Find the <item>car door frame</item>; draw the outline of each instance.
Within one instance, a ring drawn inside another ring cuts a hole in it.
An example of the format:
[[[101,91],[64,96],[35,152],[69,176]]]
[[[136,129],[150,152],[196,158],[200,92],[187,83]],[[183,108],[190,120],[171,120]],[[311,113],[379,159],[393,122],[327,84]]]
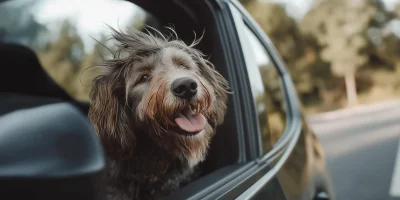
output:
[[[251,96],[251,92],[250,84],[246,69],[246,62],[240,40],[240,33],[238,33],[238,25],[235,19],[239,14],[242,18],[247,13],[242,11],[238,2],[227,0],[206,0],[215,16],[219,37],[223,40],[223,47],[227,62],[232,71],[236,85],[242,85],[239,91],[234,91],[239,100],[241,108],[240,113],[244,130],[244,134],[243,138],[245,148],[243,148],[245,155],[244,162],[217,170],[184,187],[174,194],[165,199],[244,199],[255,198],[262,193],[281,192],[281,200],[284,196],[278,181],[275,176],[292,151],[297,141],[301,128],[301,122],[297,104],[297,98],[291,78],[285,70],[282,63],[280,63],[276,56],[272,56],[272,60],[279,68],[280,75],[284,86],[284,95],[287,100],[287,120],[285,132],[278,142],[275,148],[268,154],[263,156],[261,149],[261,139],[258,131],[257,116],[254,107],[254,101],[248,96]],[[281,156],[279,161],[274,166],[270,163],[279,156]],[[264,37],[263,42],[264,46],[269,46],[267,41]],[[258,25],[248,16],[250,22],[256,26]],[[260,38],[260,32],[256,35]]]
[[[257,150],[259,147],[253,142],[258,142],[253,130],[256,115],[251,106],[251,100],[245,95],[246,91],[242,86],[248,84],[244,87],[250,88],[247,79],[243,80],[238,74],[242,74],[244,61],[241,49],[235,29],[232,17],[229,7],[229,2],[224,0],[205,0],[214,15],[217,33],[222,41],[221,44],[224,50],[225,59],[230,72],[230,78],[233,83],[234,97],[232,94],[230,98],[235,98],[235,106],[240,108],[236,114],[239,116],[243,129],[242,133],[239,137],[242,143],[243,147],[237,146],[243,155],[241,159],[241,163],[221,168],[191,183],[163,199],[167,200],[172,199],[234,199],[247,189],[269,170],[269,163],[265,162],[259,162],[255,159],[259,156]]]
[[[296,145],[302,129],[302,123],[299,106],[299,102],[292,79],[285,65],[271,41],[258,24],[237,0],[229,0],[229,7],[234,19],[235,26],[241,42],[246,39],[244,31],[246,25],[255,35],[267,52],[278,72],[280,77],[286,109],[286,125],[283,133],[271,151],[264,155],[263,156],[261,147],[258,151],[260,152],[258,160],[265,162],[270,162],[279,159],[268,172],[236,199],[248,199],[256,196],[260,191],[265,190],[269,182],[273,180],[288,158]],[[261,132],[257,130],[259,142],[261,145]],[[247,53],[246,46],[242,44],[243,54]],[[248,96],[252,96],[249,89],[248,91]],[[253,106],[255,109],[255,104],[253,100]]]

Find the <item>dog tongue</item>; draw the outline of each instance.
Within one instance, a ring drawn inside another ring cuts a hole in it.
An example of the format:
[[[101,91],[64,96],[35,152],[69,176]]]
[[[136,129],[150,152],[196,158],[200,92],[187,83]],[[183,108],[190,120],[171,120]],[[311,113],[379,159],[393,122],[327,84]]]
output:
[[[193,114],[193,113],[189,108],[187,111],[180,113],[178,117],[175,120],[176,124],[182,129],[188,132],[195,133],[193,132],[198,132],[202,131],[205,127],[206,123],[206,121],[205,117],[201,114]]]

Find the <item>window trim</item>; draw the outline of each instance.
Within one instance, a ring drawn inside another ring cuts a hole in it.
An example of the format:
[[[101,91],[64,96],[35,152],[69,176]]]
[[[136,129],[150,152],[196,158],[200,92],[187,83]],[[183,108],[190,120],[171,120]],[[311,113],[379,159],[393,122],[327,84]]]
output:
[[[275,177],[292,152],[297,143],[302,127],[302,122],[299,107],[299,102],[293,82],[275,48],[271,41],[250,15],[237,0],[229,0],[231,10],[235,10],[240,13],[241,20],[235,20],[235,26],[242,25],[243,26],[236,29],[240,31],[246,23],[260,41],[271,57],[272,62],[274,62],[280,75],[281,81],[283,88],[283,93],[286,109],[286,125],[282,135],[270,151],[259,159],[259,162],[268,162],[275,161],[280,155],[279,159],[269,171],[254,184],[235,199],[248,199],[253,196],[259,191],[271,180]]]
[[[284,64],[281,60],[279,55],[275,49],[271,41],[268,37],[258,25],[258,24],[248,13],[241,5],[237,0],[230,0],[230,8],[234,10],[235,9],[239,12],[241,16],[241,20],[235,22],[236,26],[242,26],[236,29],[240,31],[243,29],[243,26],[248,26],[255,35],[266,50],[279,73],[281,81],[283,91],[283,95],[286,109],[286,126],[283,134],[277,142],[275,146],[278,146],[281,150],[287,145],[278,145],[278,143],[288,143],[287,138],[285,133],[290,132],[290,127],[297,124],[294,123],[299,120],[301,125],[300,114],[298,104],[298,98],[291,78],[289,73],[288,73]],[[261,160],[265,161],[269,157],[267,152],[267,155],[263,155]]]
[[[247,81],[248,83],[249,78],[247,66],[251,65],[255,65],[254,60],[253,62],[251,51],[244,50],[246,49],[250,49],[251,48],[249,44],[247,43],[242,43],[241,41],[248,39],[247,38],[246,34],[243,29],[245,25],[242,18],[241,14],[239,13],[237,9],[234,9],[230,8],[234,19],[235,26],[240,28],[236,28],[239,39],[238,43],[240,44],[241,48],[241,53],[243,54],[243,58],[246,66],[244,66],[242,79]],[[257,157],[259,157],[263,154],[262,149],[262,139],[260,133],[261,133],[260,126],[258,119],[258,117],[255,117],[255,120],[253,120],[254,133],[251,134],[257,139],[255,140],[256,146],[255,146],[257,153]],[[251,113],[253,116],[257,116],[256,107],[254,100],[250,102],[252,109],[253,112]],[[247,96],[251,96],[253,100],[253,98],[251,85],[250,84],[245,88],[247,92]]]
[[[246,154],[241,156],[240,163],[220,168],[213,172],[204,176],[162,199],[166,200],[179,198],[192,199],[215,199],[224,198],[231,199],[236,197],[245,191],[263,176],[270,168],[269,163],[260,163],[256,160],[257,156],[248,151],[255,149],[248,140],[247,136],[255,131],[248,132],[249,128],[253,128],[248,123],[253,121],[254,116],[247,117],[250,109],[241,105],[250,102],[249,98],[241,91],[234,91],[235,95],[230,97],[235,99],[235,107],[239,107],[240,114],[238,112],[236,118],[241,125],[240,136],[241,142],[238,147],[241,152]],[[214,12],[219,36],[222,40],[222,45],[226,52],[226,59],[231,63],[229,71],[234,78],[235,83],[233,83],[237,89],[242,88],[241,84],[246,84],[247,80],[242,77],[240,73],[244,61],[241,48],[238,40],[234,22],[233,22],[231,9],[229,9],[229,0],[221,0],[213,2],[205,1],[211,7],[218,7],[210,9]],[[192,193],[195,189],[196,193]],[[232,42],[228,40],[233,40]]]
[[[278,140],[273,146],[274,147],[278,146],[280,150],[280,148],[284,148],[284,146],[276,145],[280,141],[284,139],[284,133],[287,132],[286,127],[287,127],[291,124],[288,124],[289,116],[287,115],[288,105],[288,99],[287,95],[285,95],[286,90],[285,88],[285,84],[283,80],[283,78],[286,74],[291,79],[289,74],[288,74],[283,66],[278,64],[277,60],[271,55],[277,55],[278,57],[278,53],[274,52],[275,53],[271,53],[270,49],[268,49],[269,45],[273,45],[272,43],[268,45],[265,44],[265,42],[256,31],[253,25],[242,15],[243,25],[248,28],[250,32],[252,32],[261,45],[263,47],[278,73],[280,82],[280,86],[282,94],[283,100],[284,105],[286,109],[286,119],[285,128],[282,133],[281,137]],[[270,153],[271,151],[267,153],[263,153],[262,145],[261,148],[261,160],[267,160],[269,154],[274,156],[271,157],[274,158],[280,156],[273,153]],[[262,134],[260,130],[258,133],[260,140],[262,140],[262,138],[260,134]],[[259,142],[262,144],[262,141]],[[285,70],[284,72],[282,71]]]

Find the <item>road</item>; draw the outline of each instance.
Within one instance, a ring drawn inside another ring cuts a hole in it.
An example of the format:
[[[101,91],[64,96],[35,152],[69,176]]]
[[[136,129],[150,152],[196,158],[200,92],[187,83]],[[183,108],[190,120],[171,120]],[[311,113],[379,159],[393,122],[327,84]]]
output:
[[[337,200],[400,200],[400,154],[399,144],[400,136],[400,100],[398,100],[359,108],[347,111],[311,116],[309,118],[310,123],[325,149],[327,159],[328,169],[331,173],[337,197]]]

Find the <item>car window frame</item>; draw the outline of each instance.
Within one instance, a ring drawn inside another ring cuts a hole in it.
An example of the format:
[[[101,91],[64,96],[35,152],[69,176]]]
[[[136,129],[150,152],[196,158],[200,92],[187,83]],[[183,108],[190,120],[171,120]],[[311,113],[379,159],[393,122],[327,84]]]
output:
[[[285,130],[282,131],[281,136],[276,143],[272,145],[274,146],[280,141],[284,140],[284,133],[287,132],[286,127],[290,126],[289,122],[288,124],[289,116],[287,115],[288,105],[288,96],[285,96],[285,84],[283,79],[286,75],[290,80],[291,78],[284,65],[279,65],[277,59],[279,57],[279,53],[271,51],[275,48],[267,35],[264,36],[269,40],[265,41],[263,39],[262,34],[257,34],[257,30],[255,24],[252,23],[246,16],[242,14],[243,26],[244,24],[243,30],[247,28],[255,37],[261,46],[262,47],[278,73],[280,85],[280,90],[282,94],[286,117],[285,121]],[[261,152],[260,155],[262,160],[268,160],[269,156],[266,155],[272,155],[274,154],[269,152],[267,153],[263,152],[262,141],[263,139],[261,135],[263,133],[259,130],[258,133],[261,146],[259,151]],[[277,157],[275,155],[271,157],[273,159]],[[256,108],[255,101],[254,103],[254,108]],[[248,36],[244,36],[245,39]],[[281,145],[280,148],[284,148]],[[250,52],[249,50],[245,52]],[[275,58],[272,56],[275,55]],[[246,35],[246,33],[242,34]],[[276,151],[271,151],[274,152]]]
[[[252,157],[247,154],[245,159],[242,164],[237,164],[222,168],[197,180],[182,188],[174,194],[162,199],[166,200],[179,198],[192,199],[236,199],[244,194],[247,198],[256,197],[262,192],[266,192],[282,198],[278,199],[285,199],[279,182],[275,176],[276,172],[270,174],[271,164],[268,160],[262,160],[257,157]],[[235,85],[245,84],[250,88],[248,80],[247,74],[243,74],[245,62],[242,49],[239,40],[236,27],[233,21],[233,15],[229,0],[218,0],[214,1],[206,1],[210,4],[214,4],[215,8],[212,8],[216,14],[215,18],[219,26],[218,33],[223,40],[224,49],[230,64],[229,66],[234,72],[235,80],[239,82]],[[248,109],[242,105],[248,103],[253,99],[248,98],[247,91],[243,91],[242,85],[240,92],[234,91],[235,97],[241,99],[235,103],[240,103],[242,113],[238,113],[238,115],[244,115],[243,121],[240,121],[244,126],[247,136],[255,134],[257,131],[249,131],[247,128],[256,126],[250,126],[248,122],[254,122],[256,118],[255,109],[251,110],[255,113],[249,113]],[[261,186],[261,190],[254,190],[254,193],[250,194],[245,193],[259,183],[260,179],[264,177],[267,173],[273,176]],[[245,151],[256,148],[248,140],[245,143]],[[221,176],[221,180],[215,181],[215,176]],[[197,190],[197,194],[192,192]],[[200,191],[197,186],[201,187]],[[244,99],[247,101],[239,101]],[[247,115],[252,114],[251,117]],[[227,170],[227,172],[221,172]]]
[[[217,33],[222,40],[222,44],[225,50],[226,60],[229,61],[229,67],[235,82],[236,87],[233,88],[234,95],[229,96],[236,99],[235,106],[240,108],[238,113],[239,121],[243,127],[241,142],[238,147],[245,155],[242,156],[241,163],[231,165],[221,168],[194,181],[168,196],[162,199],[166,200],[182,198],[187,199],[233,199],[245,191],[251,186],[270,169],[269,163],[256,161],[257,156],[250,151],[254,150],[254,146],[249,143],[249,138],[244,138],[250,135],[249,133],[254,133],[254,131],[248,131],[249,126],[248,122],[254,121],[254,119],[247,118],[249,109],[243,108],[243,104],[248,104],[249,98],[240,91],[236,91],[235,88],[242,88],[241,84],[247,82],[247,79],[243,80],[243,77],[237,76],[241,73],[238,69],[242,70],[243,62],[242,54],[232,19],[232,15],[229,8],[229,2],[225,0],[217,0],[215,1],[206,1],[210,8],[215,14],[216,25],[218,23]],[[220,177],[217,181],[214,177]]]
[[[199,178],[204,180],[202,183],[197,182],[197,185],[202,186],[202,190],[196,190],[196,193],[192,193],[188,194],[189,198],[184,199],[206,199],[227,198],[227,196],[233,197],[245,190],[260,177],[264,173],[269,169],[265,163],[261,165],[253,160],[246,156],[240,159],[240,163],[232,165],[219,169],[214,173],[207,174],[203,179],[203,177]],[[229,44],[229,41],[226,41],[228,56],[230,60],[231,65],[228,67],[237,68],[235,62],[239,59],[232,55],[240,55],[240,51],[230,46],[235,44]],[[243,138],[242,143],[237,148],[245,154],[249,151],[245,148],[251,146],[246,143],[246,145]],[[235,106],[240,108],[242,100],[247,98],[242,95],[238,95],[235,99],[241,97],[242,99],[238,99]],[[224,39],[230,38],[236,34],[225,30],[225,34],[229,34]],[[230,18],[230,13],[225,9],[223,18]],[[185,192],[178,191],[177,196],[174,197],[181,197],[186,195]],[[236,113],[242,117],[246,115],[241,112]],[[214,177],[212,176],[220,178],[216,181],[210,178]],[[237,73],[235,71],[232,76],[237,77]],[[242,133],[242,137],[247,133]],[[232,53],[235,50],[239,52]],[[133,3],[138,5],[134,0]],[[212,4],[216,2],[215,1],[210,3]],[[208,182],[210,184],[203,184]],[[218,10],[219,13],[222,10]],[[178,198],[171,198],[174,199]]]
[[[284,95],[287,105],[287,120],[284,134],[278,141],[278,148],[274,148],[272,152],[273,155],[268,157],[264,156],[253,158],[247,156],[243,164],[238,164],[222,168],[189,184],[189,187],[183,187],[173,195],[162,199],[174,199],[178,198],[193,199],[244,199],[257,198],[260,193],[273,189],[280,197],[284,198],[283,191],[276,176],[282,166],[288,158],[297,142],[301,129],[301,123],[299,111],[296,98],[297,98],[291,78],[284,68],[278,71],[284,86]],[[224,39],[230,39],[224,44],[229,58],[233,68],[243,68],[241,70],[236,69],[235,75],[240,84],[246,81],[249,86],[248,77],[240,74],[243,70],[245,63],[242,47],[239,43],[238,36],[236,24],[232,21],[235,15],[234,6],[230,0],[218,0],[214,1],[206,1],[210,4],[218,5],[213,12],[218,13],[215,20],[220,20],[224,18],[228,21],[220,21],[219,25],[223,26],[220,34],[226,34]],[[204,183],[212,179],[221,174],[221,179],[215,182],[211,182],[204,188]],[[240,93],[236,95],[242,98],[246,98],[249,103],[249,98],[245,96],[248,93]],[[246,140],[246,151],[250,148],[255,148]],[[270,164],[279,156],[282,156],[274,166]],[[254,131],[249,132],[246,128],[247,135],[258,134]],[[249,126],[248,120],[243,119],[242,123]],[[201,190],[195,189],[197,185],[203,186]],[[276,57],[271,56],[271,60],[276,63]],[[242,18],[242,12],[236,11],[236,15],[239,13]],[[244,108],[244,114],[249,114]],[[255,114],[250,118],[255,119]],[[225,170],[229,170],[226,172],[219,173]],[[276,66],[283,66],[275,63]],[[192,191],[188,194],[188,189]],[[221,22],[226,23],[221,25]],[[192,193],[196,191],[199,193]]]
[[[236,29],[244,35],[244,26],[248,26],[258,39],[267,52],[278,71],[281,81],[283,91],[283,95],[286,109],[286,122],[284,132],[271,150],[271,151],[264,155],[260,154],[259,162],[271,162],[276,161],[270,170],[254,184],[235,199],[248,199],[256,195],[269,182],[274,178],[290,155],[296,145],[302,129],[302,121],[299,106],[299,102],[292,79],[272,42],[258,24],[239,2],[236,0],[228,0],[230,3],[230,8],[233,14],[237,16],[235,22]],[[262,152],[261,149],[258,151]]]
[[[247,191],[253,188],[252,186],[258,184],[261,179],[265,177],[265,174],[270,174],[270,170],[269,163],[264,159],[254,159],[251,156],[246,158],[244,162],[233,166],[229,166],[220,170],[225,170],[229,171],[222,174],[224,175],[218,183],[214,183],[208,187],[199,192],[203,192],[202,194],[198,193],[199,195],[192,196],[190,199],[214,199],[223,197],[226,198],[231,197],[235,197],[241,191]],[[245,143],[246,148],[251,147],[251,142]],[[249,119],[244,119],[244,124],[248,124]],[[228,3],[228,0],[221,0],[220,2]],[[254,195],[255,194],[246,194],[247,197]],[[242,95],[239,95],[243,98],[247,98]],[[292,81],[288,77],[287,81]],[[252,134],[251,130],[248,134]],[[212,191],[212,194],[207,192]],[[232,37],[228,37],[228,38],[232,39]],[[235,64],[233,67],[237,67]],[[251,118],[255,118],[252,115]],[[230,12],[225,10],[225,12]],[[232,41],[234,43],[238,42]],[[239,60],[242,58],[238,58]],[[240,190],[236,190],[238,188]],[[231,190],[236,189],[233,191]]]
[[[239,36],[239,41],[244,60],[246,66],[242,67],[244,68],[243,79],[245,80],[249,80],[248,71],[247,65],[248,66],[252,66],[256,65],[255,61],[253,60],[252,51],[249,51],[251,48],[249,43],[245,42],[240,42],[241,41],[243,41],[247,39],[246,33],[242,30],[241,29],[243,28],[242,24],[237,23],[242,20],[242,16],[237,12],[237,10],[230,8],[232,12],[234,20],[235,26],[239,27],[237,29],[236,27],[238,38]],[[256,139],[255,144],[256,142],[255,150],[257,153],[257,157],[261,157],[259,156],[262,155],[262,140],[259,119],[258,121],[258,117],[255,117],[255,119],[253,123],[254,129],[255,129],[253,134]],[[248,86],[246,89],[248,98],[249,97],[251,97],[251,108],[253,112],[254,113],[250,113],[254,116],[257,116],[256,107],[256,105],[253,98],[252,89],[250,84],[250,80]]]

